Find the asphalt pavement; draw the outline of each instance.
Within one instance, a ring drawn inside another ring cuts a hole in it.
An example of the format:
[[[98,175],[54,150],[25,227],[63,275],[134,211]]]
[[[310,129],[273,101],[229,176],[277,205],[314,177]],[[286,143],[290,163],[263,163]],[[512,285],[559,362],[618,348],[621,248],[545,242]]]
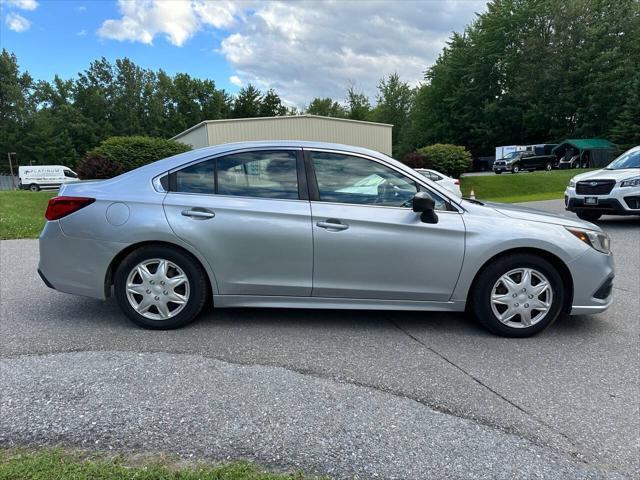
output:
[[[342,478],[594,478],[634,477],[640,470],[639,351],[640,315],[640,222],[635,218],[604,217],[598,223],[611,235],[617,267],[614,305],[604,314],[563,318],[537,337],[519,340],[494,337],[460,313],[376,312],[247,309],[210,311],[188,328],[166,332],[146,331],[129,324],[112,299],[105,302],[62,294],[46,288],[36,275],[37,241],[0,241],[0,446],[55,445],[117,451],[172,452],[186,457],[219,460],[246,458],[277,469],[295,469]],[[552,201],[526,205],[563,213],[562,202]]]

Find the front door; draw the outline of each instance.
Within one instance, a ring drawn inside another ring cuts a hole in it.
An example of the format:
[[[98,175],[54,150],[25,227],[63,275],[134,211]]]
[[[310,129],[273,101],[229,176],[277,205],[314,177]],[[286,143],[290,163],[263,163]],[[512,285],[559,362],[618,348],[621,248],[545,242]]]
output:
[[[369,158],[313,150],[310,155],[318,187],[311,202],[314,246],[313,296],[326,297],[401,300],[449,301],[455,287],[464,256],[465,229],[460,213],[447,209],[447,203],[436,192],[429,192],[435,200],[439,221],[435,224],[421,223],[419,215],[411,210],[411,201],[418,187],[414,181],[400,172]]]
[[[229,295],[264,295],[307,296],[311,295],[313,250],[309,203],[305,192],[299,191],[298,168],[302,169],[301,151],[281,150],[245,151],[215,158],[191,165],[171,174],[168,193],[164,201],[166,216],[175,234],[196,248],[208,261],[214,273],[220,294]]]

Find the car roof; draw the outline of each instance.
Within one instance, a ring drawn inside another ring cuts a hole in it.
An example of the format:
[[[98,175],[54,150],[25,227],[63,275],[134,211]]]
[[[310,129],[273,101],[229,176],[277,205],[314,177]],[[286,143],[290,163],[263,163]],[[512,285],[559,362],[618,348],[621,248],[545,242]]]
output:
[[[211,156],[218,155],[238,150],[257,148],[267,148],[271,147],[278,148],[288,147],[293,148],[322,149],[358,153],[374,157],[393,160],[392,158],[385,154],[369,149],[361,147],[349,145],[325,142],[286,140],[274,140],[272,141],[248,141],[229,143],[206,147],[193,150],[160,160],[144,166],[139,169],[149,173],[156,171],[159,173],[178,167],[186,163]]]

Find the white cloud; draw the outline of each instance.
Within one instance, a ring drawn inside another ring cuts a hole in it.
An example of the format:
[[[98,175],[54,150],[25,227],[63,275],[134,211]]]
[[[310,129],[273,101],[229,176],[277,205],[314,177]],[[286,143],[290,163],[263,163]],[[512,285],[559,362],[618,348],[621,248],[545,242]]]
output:
[[[238,86],[242,86],[243,83],[241,79],[236,75],[233,75],[229,77],[229,82],[234,85]]]
[[[35,10],[38,6],[38,2],[35,0],[7,0],[7,2],[6,3],[10,5],[19,9],[28,10]]]
[[[86,29],[83,29],[79,31],[75,34],[78,36],[82,37],[86,36],[87,32]]]
[[[147,44],[152,44],[154,37],[160,34],[164,34],[169,42],[177,46],[182,46],[199,28],[199,23],[192,4],[181,0],[165,0],[157,1],[147,0],[137,1],[119,0],[119,9],[123,16],[120,20],[107,19],[99,29],[98,34],[103,37],[119,40],[137,41]]]
[[[6,23],[9,29],[16,32],[22,32],[27,30],[31,27],[31,22],[27,19],[17,13],[11,12],[6,17]]]
[[[156,36],[164,36],[176,46],[181,46],[199,30],[210,28],[222,34],[219,50],[235,71],[229,81],[235,85],[252,82],[262,89],[274,88],[289,103],[302,106],[316,96],[329,96],[341,101],[349,84],[355,83],[374,99],[380,77],[396,72],[406,81],[416,85],[423,78],[424,72],[435,60],[452,31],[461,31],[485,5],[485,0],[412,1],[384,2],[375,1],[275,2],[239,2],[194,0],[177,2],[166,0],[119,0],[121,18],[104,21],[98,35],[113,39],[135,41],[151,44]]]

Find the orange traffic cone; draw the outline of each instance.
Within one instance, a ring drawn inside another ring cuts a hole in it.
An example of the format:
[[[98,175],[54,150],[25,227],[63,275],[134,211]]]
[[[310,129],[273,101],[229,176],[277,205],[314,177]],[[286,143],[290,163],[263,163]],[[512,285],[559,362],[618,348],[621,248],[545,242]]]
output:
[[[469,196],[469,198],[475,200],[476,196],[475,198],[475,193],[473,188],[471,188]]]

